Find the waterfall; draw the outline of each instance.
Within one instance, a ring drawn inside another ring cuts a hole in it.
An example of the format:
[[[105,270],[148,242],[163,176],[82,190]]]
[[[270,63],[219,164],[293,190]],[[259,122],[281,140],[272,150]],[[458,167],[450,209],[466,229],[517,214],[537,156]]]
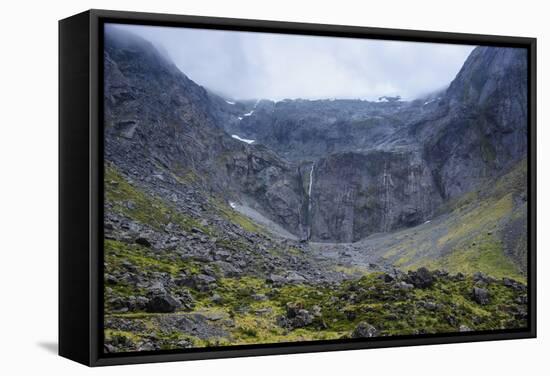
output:
[[[311,167],[310,174],[309,184],[308,189],[308,217],[309,221],[308,226],[308,241],[311,237],[312,217],[312,196],[313,176],[315,164],[314,162]]]
[[[314,168],[315,164],[313,162],[310,172],[310,178],[309,182],[308,193],[310,203],[311,205],[311,196],[313,181],[313,176]]]

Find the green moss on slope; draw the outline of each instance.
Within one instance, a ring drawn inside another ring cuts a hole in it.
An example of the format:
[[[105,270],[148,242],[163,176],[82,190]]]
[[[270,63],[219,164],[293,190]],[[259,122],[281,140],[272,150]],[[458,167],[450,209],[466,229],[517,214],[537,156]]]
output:
[[[461,272],[470,275],[476,272],[480,271],[499,278],[507,277],[515,279],[519,281],[525,282],[526,278],[519,271],[518,267],[505,254],[501,242],[492,235],[483,235],[473,239],[472,243],[462,248],[455,249],[450,253],[435,260],[415,263],[413,267],[426,266],[432,268],[444,269],[453,273]]]
[[[457,198],[448,203],[438,218],[418,229],[405,230],[393,237],[400,240],[391,244],[384,256],[388,261],[405,270],[414,269],[423,266],[434,268],[442,268],[454,273],[459,272],[470,274],[479,271],[498,277],[508,277],[525,282],[525,277],[521,270],[521,265],[507,256],[501,235],[506,232],[506,225],[517,218],[524,218],[525,204],[518,204],[519,196],[525,193],[527,168],[525,161],[521,161],[503,176]],[[515,247],[521,247],[521,243]]]
[[[210,201],[213,205],[217,213],[230,222],[234,224],[239,226],[245,230],[249,232],[256,233],[264,233],[265,231],[263,228],[245,216],[234,210],[226,205],[225,203],[218,199],[211,199]]]
[[[106,202],[112,204],[115,211],[125,215],[141,223],[146,224],[158,230],[162,230],[169,222],[176,223],[186,230],[191,230],[193,227],[198,228],[207,233],[212,232],[209,228],[201,225],[198,221],[178,211],[162,200],[146,193],[131,183],[112,165],[106,165],[104,173],[105,191],[105,198]]]
[[[211,324],[222,328],[227,332],[227,336],[201,340],[191,339],[193,347],[309,341],[349,337],[361,321],[375,326],[378,336],[458,332],[461,326],[473,330],[493,330],[525,327],[526,323],[521,313],[526,311],[525,305],[518,300],[525,292],[519,289],[506,286],[502,281],[496,280],[485,286],[490,296],[488,304],[480,305],[472,298],[472,288],[477,285],[471,277],[461,279],[450,276],[439,276],[430,288],[401,289],[398,282],[386,282],[380,273],[373,273],[356,280],[349,280],[337,285],[315,285],[301,284],[276,287],[258,277],[223,278],[218,281],[218,287],[212,292],[220,297],[215,303],[206,295],[199,301],[193,313],[178,313],[178,317],[196,314],[221,317]],[[159,326],[162,318],[173,314],[119,314],[112,316],[130,320],[138,327],[146,328],[129,333],[128,337],[135,341],[141,338],[156,338],[165,346],[176,346],[173,342],[183,340],[191,333],[169,332]],[[289,305],[317,314],[305,326],[291,327],[281,325],[281,318],[287,317],[287,309]]]
[[[148,248],[135,244],[129,244],[114,240],[105,239],[104,244],[104,249],[105,261],[108,266],[107,271],[114,271],[123,270],[124,263],[134,265],[140,273],[155,272],[163,272],[176,276],[181,273],[194,274],[198,273],[200,269],[200,263],[183,259],[166,253],[157,253],[152,251]]]

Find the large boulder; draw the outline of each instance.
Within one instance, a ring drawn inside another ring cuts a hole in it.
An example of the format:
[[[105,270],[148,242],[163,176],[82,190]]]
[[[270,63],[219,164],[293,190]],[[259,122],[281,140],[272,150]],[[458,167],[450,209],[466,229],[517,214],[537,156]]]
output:
[[[473,278],[474,282],[482,284],[487,284],[495,282],[495,279],[489,276],[484,273],[480,272],[476,272],[473,274]]]
[[[269,274],[271,275],[267,278],[267,282],[272,284],[276,286],[279,286],[284,284],[287,282],[286,278],[280,275],[276,274]]]
[[[320,310],[318,307],[313,314],[306,310],[301,303],[287,303],[286,308],[286,316],[280,317],[278,321],[279,325],[291,329],[302,328],[307,326],[313,323],[315,316],[320,317]]]
[[[174,281],[178,286],[185,286],[196,290],[202,292],[210,291],[214,286],[217,280],[214,276],[204,274],[190,275],[183,274]]]
[[[169,313],[173,312],[180,307],[180,303],[172,296],[168,294],[163,295],[156,295],[150,298],[147,303],[146,308],[148,312],[159,313]]]
[[[135,239],[135,243],[137,244],[148,248],[152,246],[151,241],[147,238],[144,236],[140,236]]]
[[[433,274],[427,269],[422,267],[415,271],[409,271],[405,281],[408,283],[413,285],[414,287],[423,289],[431,287],[435,283],[435,278]]]
[[[490,300],[489,292],[485,289],[484,288],[474,287],[472,291],[472,296],[474,301],[481,305],[484,305],[489,304]]]
[[[378,332],[376,328],[366,322],[360,322],[356,327],[352,333],[351,336],[353,338],[365,338],[376,337]]]

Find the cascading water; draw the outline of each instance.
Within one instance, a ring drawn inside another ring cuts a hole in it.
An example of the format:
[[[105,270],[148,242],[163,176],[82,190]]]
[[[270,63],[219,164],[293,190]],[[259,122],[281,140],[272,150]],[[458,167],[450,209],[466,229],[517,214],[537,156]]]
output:
[[[315,164],[314,162],[311,167],[309,179],[308,194],[308,241],[311,237],[312,217],[312,196],[313,176]]]

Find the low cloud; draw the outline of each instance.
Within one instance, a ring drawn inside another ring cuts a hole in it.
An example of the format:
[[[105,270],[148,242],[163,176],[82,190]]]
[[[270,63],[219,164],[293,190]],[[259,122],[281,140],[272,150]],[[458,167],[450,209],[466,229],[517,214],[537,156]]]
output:
[[[240,99],[265,98],[276,100],[287,98],[358,98],[372,100],[384,95],[400,95],[406,99],[413,99],[447,87],[458,72],[474,46],[410,42],[384,41],[346,38],[307,36],[179,28],[127,25],[118,25],[150,41],[171,58],[182,71],[197,83],[231,98]]]

